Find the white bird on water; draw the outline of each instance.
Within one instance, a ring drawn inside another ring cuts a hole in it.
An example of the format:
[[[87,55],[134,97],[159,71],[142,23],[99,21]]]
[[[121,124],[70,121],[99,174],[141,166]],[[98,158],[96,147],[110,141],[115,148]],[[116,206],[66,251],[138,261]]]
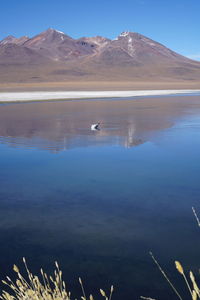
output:
[[[95,124],[92,124],[91,126],[91,130],[100,130],[99,125],[101,124],[99,123]]]

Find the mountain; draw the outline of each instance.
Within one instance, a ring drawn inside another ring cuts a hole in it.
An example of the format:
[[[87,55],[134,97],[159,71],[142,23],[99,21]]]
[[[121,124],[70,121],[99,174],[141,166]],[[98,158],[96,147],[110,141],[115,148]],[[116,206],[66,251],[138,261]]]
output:
[[[19,45],[14,42],[15,43],[5,43],[1,45],[0,46],[0,66],[5,65],[3,66],[10,65],[8,66],[17,65],[29,65],[49,63],[49,59],[43,56],[39,53],[31,49],[21,45]]]
[[[128,32],[122,32],[118,37],[109,43],[106,44],[99,55],[96,56],[97,60],[104,62],[107,64],[122,64],[126,63],[136,65],[140,65],[165,62],[189,62],[189,59],[178,54],[167,48],[161,44],[150,39],[138,33]]]
[[[11,43],[13,44],[22,45],[30,38],[27,36],[22,36],[21,38],[17,38],[11,35],[7,37],[1,41],[0,40],[0,45],[3,45]]]
[[[69,36],[60,31],[55,30],[51,28],[30,39],[24,43],[24,46],[36,51],[41,54],[48,57],[53,60],[58,61],[66,60],[75,58],[81,56],[92,54],[96,45],[92,43],[87,42],[81,39],[75,40]]]
[[[63,32],[50,28],[45,31],[31,38],[26,36],[19,38],[10,35],[0,42],[0,78],[1,82],[6,82],[11,81],[18,82],[19,78],[21,82],[44,81],[72,81],[81,80],[92,81],[96,80],[139,81],[155,80],[170,81],[176,80],[181,81],[196,81],[200,80],[200,62],[194,61],[175,52],[155,41],[138,33],[132,32],[123,32],[113,40],[108,39],[100,36],[92,37],[83,37],[78,39],[74,39]]]
[[[111,40],[107,38],[99,36],[95,36],[97,37],[84,37],[79,39],[79,41],[82,41],[96,46],[97,47],[101,48],[102,47],[109,43]]]

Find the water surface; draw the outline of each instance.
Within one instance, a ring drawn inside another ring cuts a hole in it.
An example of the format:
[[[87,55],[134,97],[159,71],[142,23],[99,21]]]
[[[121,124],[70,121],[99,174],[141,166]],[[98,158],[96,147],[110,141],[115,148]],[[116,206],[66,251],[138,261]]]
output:
[[[141,295],[163,300],[172,299],[173,294],[147,253],[151,250],[187,298],[187,291],[183,288],[180,276],[176,273],[173,263],[176,258],[182,261],[186,269],[191,268],[197,273],[199,265],[200,238],[199,231],[191,211],[193,205],[200,211],[199,201],[200,197],[199,177],[200,171],[200,98],[196,96],[177,96],[158,98],[142,98],[134,100],[110,101],[78,101],[0,105],[0,238],[1,242],[0,269],[1,278],[9,274],[14,263],[22,267],[21,258],[25,256],[32,270],[37,273],[41,266],[50,273],[53,269],[53,263],[56,259],[63,270],[65,279],[74,293],[79,291],[78,276],[82,277],[87,291],[95,294],[100,286],[106,290],[112,283],[115,288],[115,299],[138,299]],[[101,121],[101,131],[90,131],[90,124]]]

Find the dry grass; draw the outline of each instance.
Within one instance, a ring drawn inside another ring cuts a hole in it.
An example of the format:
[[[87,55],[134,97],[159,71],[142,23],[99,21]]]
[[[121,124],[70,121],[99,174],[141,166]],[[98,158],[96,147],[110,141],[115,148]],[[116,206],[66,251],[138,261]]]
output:
[[[41,268],[41,279],[37,276],[33,275],[29,270],[27,266],[25,258],[22,258],[26,269],[27,275],[27,280],[22,276],[17,266],[14,264],[13,270],[17,273],[17,277],[16,282],[13,282],[8,276],[6,282],[5,280],[1,281],[8,287],[9,292],[4,290],[0,296],[0,299],[7,300],[19,300],[17,299],[24,300],[69,300],[73,299],[70,292],[67,290],[66,285],[62,278],[62,272],[59,268],[57,261],[55,264],[56,268],[54,272],[54,276],[48,276]],[[82,293],[81,300],[95,300],[91,294],[87,298],[81,278],[79,278],[79,282],[81,287]],[[100,289],[100,295],[106,300],[111,300],[113,292],[113,285],[111,288],[108,297],[104,290]]]
[[[3,290],[0,296],[0,299],[5,300],[72,300],[71,292],[67,290],[66,285],[62,278],[62,273],[57,262],[55,262],[56,268],[54,272],[54,276],[48,276],[41,268],[41,279],[37,276],[33,275],[29,270],[25,258],[23,260],[27,274],[27,280],[22,276],[17,266],[14,265],[13,269],[17,274],[17,278],[15,283],[7,276],[7,280],[2,280],[3,284],[7,286],[9,291]],[[182,277],[188,289],[188,295],[191,300],[195,300],[200,299],[200,288],[197,284],[195,277],[192,271],[186,274],[182,265],[179,261],[175,261],[175,266],[178,272]],[[174,293],[179,300],[183,300],[183,298],[165,272],[157,260],[154,256],[152,252],[150,252],[150,255],[156,265],[174,292]],[[81,287],[82,293],[81,300],[94,300],[94,298],[91,294],[87,298],[81,278],[79,278],[79,282]],[[106,300],[111,300],[113,293],[113,287],[112,285],[109,292],[108,296],[105,291],[101,289],[99,291],[101,296]],[[192,206],[192,210],[199,227],[200,225],[199,218],[194,208]],[[144,300],[156,300],[149,297],[140,296],[140,298]]]
[[[189,271],[189,274],[186,274],[181,263],[179,261],[175,261],[175,266],[177,270],[181,275],[188,289],[188,294],[190,297],[190,299],[195,300],[200,299],[200,289],[196,282],[195,276],[194,275],[192,271]],[[158,267],[162,274],[170,285],[174,292],[178,298],[178,299],[183,300],[183,298],[177,290],[174,285],[163,270],[159,263],[158,262],[155,258],[151,252],[150,254],[151,256],[154,261]],[[149,298],[140,298],[143,299],[151,299]],[[186,277],[188,276],[190,279],[190,280]]]
[[[190,299],[195,300],[200,299],[200,287],[197,285],[195,277],[192,271],[190,271],[186,274],[182,265],[179,261],[175,261],[175,266],[177,270],[181,275],[186,285],[188,290],[188,294],[190,298]],[[159,263],[152,253],[153,252],[150,252],[150,256],[151,256],[154,262],[157,266],[161,273],[169,284],[172,289],[179,300],[183,300],[183,298],[180,294],[175,287],[175,286],[171,281]],[[200,221],[198,216],[193,206],[192,209],[195,218],[199,227],[200,227]],[[141,297],[141,299],[152,300],[156,300],[154,299],[144,297]]]
[[[200,228],[200,221],[198,216],[193,206],[192,209],[192,210],[198,225]]]

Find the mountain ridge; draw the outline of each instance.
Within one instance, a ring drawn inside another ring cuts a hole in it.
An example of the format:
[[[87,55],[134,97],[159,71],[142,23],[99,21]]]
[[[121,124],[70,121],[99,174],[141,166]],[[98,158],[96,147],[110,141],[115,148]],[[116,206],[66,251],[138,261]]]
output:
[[[83,37],[75,39],[61,31],[49,27],[48,29],[30,38],[26,36],[18,38],[11,35],[0,41],[0,79],[2,82],[11,81],[58,81],[83,79],[88,80],[126,80],[149,79],[154,80],[159,79],[174,80],[200,80],[200,62],[192,60],[177,53],[158,42],[151,39],[139,33],[127,31],[122,32],[113,40],[101,36],[91,37]],[[15,77],[16,72],[21,76]]]

